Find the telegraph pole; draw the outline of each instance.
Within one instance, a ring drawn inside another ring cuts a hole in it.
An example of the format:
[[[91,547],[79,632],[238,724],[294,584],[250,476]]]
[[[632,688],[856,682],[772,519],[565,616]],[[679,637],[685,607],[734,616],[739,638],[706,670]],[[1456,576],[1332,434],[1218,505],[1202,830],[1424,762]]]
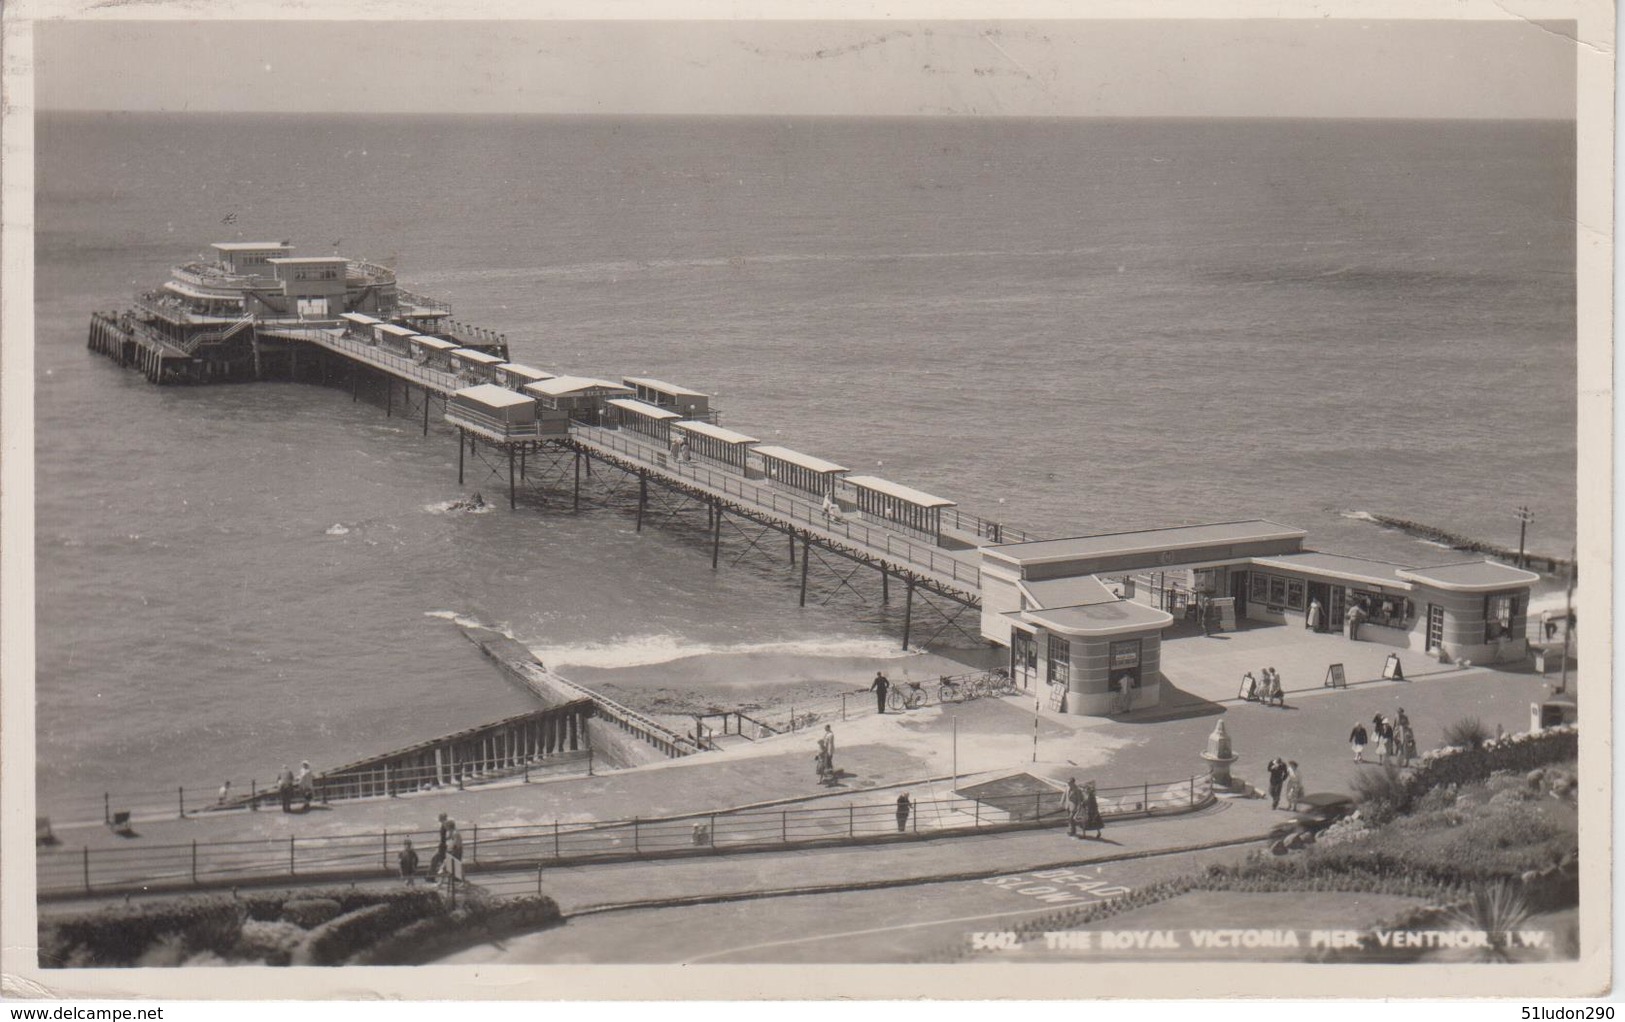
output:
[[[1517,566],[1521,568],[1525,566],[1525,542],[1528,525],[1534,520],[1534,516],[1526,504],[1518,508],[1516,512],[1517,517],[1520,522],[1520,536]]]
[[[1573,597],[1575,566],[1577,555],[1577,546],[1572,549],[1568,570],[1566,604],[1565,609],[1563,658],[1560,670],[1560,678],[1557,694],[1566,694],[1567,665],[1571,647],[1573,620]]]

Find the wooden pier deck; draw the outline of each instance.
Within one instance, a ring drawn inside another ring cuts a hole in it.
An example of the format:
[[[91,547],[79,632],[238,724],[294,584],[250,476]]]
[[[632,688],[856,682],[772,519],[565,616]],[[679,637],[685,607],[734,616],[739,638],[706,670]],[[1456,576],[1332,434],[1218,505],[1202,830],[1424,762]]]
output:
[[[634,432],[573,424],[568,443],[585,454],[733,513],[856,560],[873,564],[892,574],[967,606],[980,606],[980,574],[976,549],[953,550],[933,546],[844,512],[838,519],[826,516],[820,501],[763,479],[755,479],[699,461],[675,462],[658,442]]]

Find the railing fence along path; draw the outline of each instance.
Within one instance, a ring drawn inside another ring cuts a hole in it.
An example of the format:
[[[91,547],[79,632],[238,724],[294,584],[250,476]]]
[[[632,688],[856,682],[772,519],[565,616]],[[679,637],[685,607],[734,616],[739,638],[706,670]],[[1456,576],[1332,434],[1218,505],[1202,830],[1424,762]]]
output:
[[[845,513],[839,520],[825,516],[821,504],[729,471],[714,470],[701,463],[673,461],[652,444],[631,440],[603,427],[577,425],[571,431],[579,441],[622,455],[634,462],[767,511],[787,521],[795,522],[826,538],[843,540],[872,554],[880,554],[954,582],[955,587],[979,595],[980,569],[942,549],[919,544],[887,529],[858,522]]]
[[[465,867],[488,870],[602,862],[726,851],[769,851],[786,847],[946,835],[1053,826],[1065,821],[1062,790],[978,800],[956,796],[912,802],[907,816],[900,816],[894,801],[694,814],[673,818],[480,827],[476,823],[463,829]],[[328,836],[289,836],[229,841],[201,841],[108,849],[62,846],[37,849],[37,885],[40,896],[62,897],[143,889],[268,882],[304,877],[393,875],[405,840],[411,839],[423,871],[437,848],[437,829],[403,829]],[[1209,774],[1096,790],[1105,819],[1187,812],[1209,804],[1214,799]]]

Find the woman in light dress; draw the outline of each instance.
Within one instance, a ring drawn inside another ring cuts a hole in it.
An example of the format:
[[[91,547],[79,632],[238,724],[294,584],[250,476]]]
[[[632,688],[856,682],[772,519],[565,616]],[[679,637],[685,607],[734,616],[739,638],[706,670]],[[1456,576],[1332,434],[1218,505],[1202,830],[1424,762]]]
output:
[[[1290,811],[1295,811],[1299,802],[1304,798],[1304,787],[1298,764],[1294,761],[1287,761],[1288,772],[1283,793],[1283,801]]]

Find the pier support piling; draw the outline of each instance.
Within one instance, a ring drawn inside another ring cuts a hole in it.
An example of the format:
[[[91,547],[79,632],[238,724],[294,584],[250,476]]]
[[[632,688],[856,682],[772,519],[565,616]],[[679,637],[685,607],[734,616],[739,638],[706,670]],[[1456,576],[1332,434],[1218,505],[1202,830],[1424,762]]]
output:
[[[902,649],[906,652],[909,648],[909,642],[911,626],[913,596],[915,586],[911,579],[906,585],[905,610],[905,617],[902,640]]]
[[[391,418],[393,411],[393,377],[385,375],[386,385],[386,418]]]
[[[516,509],[515,466],[515,452],[514,445],[508,443],[507,447],[510,505],[510,510]]]
[[[723,515],[721,507],[717,506],[715,510],[715,519],[713,528],[712,557],[712,571],[717,570],[719,561],[721,530]]]
[[[459,447],[458,478],[459,486],[464,484],[465,473],[464,468],[466,446],[466,431],[463,427],[459,426]]]
[[[635,531],[642,532],[645,509],[647,502],[647,472],[639,469],[639,497],[637,510]],[[715,568],[715,562],[712,567]]]
[[[422,388],[423,394],[422,435],[426,437],[428,433],[429,421],[429,415],[430,391],[426,386]]]
[[[793,568],[796,563],[796,559],[795,542],[796,538],[794,532],[786,532],[789,550],[789,563]]]
[[[880,570],[882,577],[882,603],[889,603],[889,574],[883,566]]]
[[[574,479],[573,506],[572,510],[578,512],[580,507],[580,494],[582,467],[582,456],[579,451],[574,454]]]
[[[809,556],[810,538],[805,533],[802,537],[802,553],[799,606],[806,607],[806,602],[809,562]]]

